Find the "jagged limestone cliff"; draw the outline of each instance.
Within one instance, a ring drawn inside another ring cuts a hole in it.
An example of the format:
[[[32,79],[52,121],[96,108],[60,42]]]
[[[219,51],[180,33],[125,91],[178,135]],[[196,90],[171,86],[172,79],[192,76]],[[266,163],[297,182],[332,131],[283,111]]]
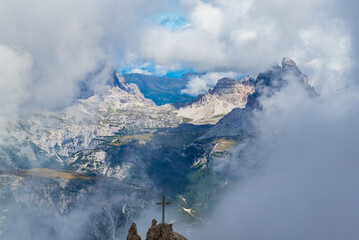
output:
[[[235,108],[245,108],[247,101],[249,95],[253,94],[254,90],[254,86],[251,80],[255,80],[248,77],[239,81],[235,80],[226,78],[219,79],[213,90],[209,90],[209,92],[203,95],[198,96],[196,99],[191,102],[180,108],[176,111],[179,117],[186,118],[189,123],[196,124],[213,124],[217,123],[220,119],[231,111]]]

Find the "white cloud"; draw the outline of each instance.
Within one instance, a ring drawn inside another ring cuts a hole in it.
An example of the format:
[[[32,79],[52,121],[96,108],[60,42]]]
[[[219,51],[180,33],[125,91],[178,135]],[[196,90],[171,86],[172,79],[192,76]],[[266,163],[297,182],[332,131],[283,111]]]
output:
[[[220,32],[222,24],[222,15],[219,9],[216,8],[210,4],[204,3],[200,1],[199,1],[193,12],[191,12],[190,16],[193,24],[201,29],[202,29],[212,34],[217,34]]]
[[[107,0],[99,1],[79,0],[75,1],[21,0],[0,0],[0,120],[5,120],[30,108],[38,106],[50,108],[63,106],[71,102],[78,90],[78,83],[88,77],[92,87],[98,89],[105,83],[106,77],[117,60],[135,62],[140,59],[152,59],[161,66],[159,71],[183,63],[201,72],[208,71],[212,73],[191,81],[184,93],[195,95],[206,92],[221,77],[219,72],[231,72],[260,72],[284,56],[292,56],[322,96],[313,101],[308,101],[297,87],[291,86],[280,94],[263,101],[265,111],[259,115],[257,124],[262,134],[251,155],[266,163],[260,175],[237,186],[219,209],[215,220],[218,225],[204,232],[209,234],[204,239],[233,239],[233,235],[245,239],[359,239],[357,225],[359,213],[357,205],[359,201],[357,189],[359,167],[357,162],[359,135],[358,90],[352,84],[359,76],[352,73],[353,81],[348,78],[348,72],[357,69],[358,57],[358,1],[321,0],[301,1],[279,0],[180,0],[180,8],[192,20],[188,27],[173,32],[144,22],[145,17],[167,10],[166,1],[151,1],[151,7],[146,0],[124,1]],[[93,74],[97,71],[103,74]]]
[[[18,114],[17,109],[18,104],[25,102],[29,100],[29,94],[27,93],[27,89],[32,79],[32,74],[31,70],[33,65],[33,60],[29,54],[20,50],[16,50],[9,47],[5,45],[0,45],[0,108],[1,110],[0,121],[8,120]]]
[[[344,72],[350,70],[350,59],[351,41],[349,25],[340,16],[337,12],[334,0],[326,1],[321,0],[305,1],[273,0],[269,1],[253,0],[214,0],[210,1],[190,0],[182,0],[180,5],[191,21],[191,27],[172,32],[161,28],[153,27],[144,32],[140,51],[143,56],[153,59],[157,64],[166,65],[177,64],[182,62],[190,65],[199,72],[223,71],[230,71],[256,73],[265,69],[285,56],[293,58],[302,69],[308,74],[314,85],[321,94],[330,94],[338,88],[343,89],[344,83],[339,83],[335,78],[329,77],[335,82],[325,83],[333,87],[325,89],[323,78],[328,79],[328,75],[334,76],[338,79],[343,79]],[[312,61],[321,62],[322,69],[313,69]]]
[[[153,60],[162,73],[176,66],[186,65],[200,72],[241,72],[256,73],[266,68],[284,56],[292,57],[312,81],[319,92],[329,94],[336,90],[345,88],[346,84],[339,81],[351,66],[351,58],[352,41],[347,20],[337,12],[337,2],[333,0],[327,1],[318,0],[304,1],[273,0],[269,1],[249,0],[214,0],[210,1],[190,0],[182,0],[178,3],[159,0],[151,2],[151,8],[147,7],[148,3],[144,0],[128,1],[105,0],[101,1],[71,1],[67,0],[55,3],[43,0],[26,1],[20,0],[2,0],[0,6],[0,44],[7,47],[26,54],[33,61],[28,70],[31,79],[26,91],[29,98],[27,107],[41,106],[49,108],[60,107],[70,103],[79,90],[78,83],[87,77],[91,88],[98,88],[106,82],[105,76],[116,64],[127,62],[136,68],[136,64]],[[168,12],[173,7],[191,22],[188,27],[172,31],[145,21],[154,15]],[[329,79],[338,79],[332,82],[323,81]],[[18,78],[20,82],[29,80]],[[92,74],[99,71],[104,74]],[[8,102],[14,101],[9,97]]]
[[[135,69],[130,69],[132,70],[128,72],[131,73],[136,73],[148,75],[152,75],[152,73],[146,70],[138,68],[133,68]]]
[[[11,78],[5,77],[6,72],[0,72],[0,78],[2,86],[16,83],[26,87],[26,106],[21,106],[23,101],[18,101],[24,97],[18,90],[14,92],[3,89],[2,100],[22,112],[26,109],[36,107],[55,108],[67,106],[79,92],[79,82],[87,79],[89,87],[100,89],[112,75],[111,71],[115,67],[117,58],[124,62],[127,49],[135,49],[138,45],[139,34],[145,26],[143,19],[152,15],[160,9],[166,8],[165,2],[160,0],[151,2],[151,8],[146,7],[147,2],[143,0],[128,1],[120,0],[88,1],[82,0],[74,1],[66,0],[57,2],[42,0],[27,1],[21,0],[1,0],[0,5],[0,43],[4,48],[13,49],[20,53],[27,53],[21,55],[17,54],[18,61],[10,61],[6,63],[7,68],[15,72]],[[27,61],[31,58],[32,64],[26,64],[27,77],[22,77],[24,69],[21,64]],[[15,83],[4,83],[11,80]],[[6,114],[1,111],[1,115]]]
[[[236,169],[242,177],[241,182],[235,184],[222,199],[223,201],[215,211],[208,225],[202,229],[197,229],[192,239],[267,239],[271,240],[298,239],[358,239],[359,231],[356,225],[359,219],[359,209],[356,205],[359,201],[359,193],[354,190],[359,180],[358,172],[359,166],[357,159],[359,152],[357,145],[359,138],[359,129],[357,125],[359,118],[358,103],[359,105],[358,89],[353,87],[331,96],[321,96],[310,100],[307,93],[297,84],[293,83],[270,99],[262,99],[263,111],[257,113],[254,120],[261,135],[247,148],[245,154],[237,155],[231,161],[232,170],[235,171],[235,166],[242,166]],[[247,173],[243,168],[245,159],[261,163],[255,175],[253,169]]]
[[[181,90],[181,94],[187,94],[192,96],[196,96],[198,95],[207,93],[209,89],[214,87],[219,79],[226,77],[229,78],[235,79],[239,76],[237,73],[233,72],[211,72],[200,76],[196,76],[191,79],[188,83],[185,89]]]

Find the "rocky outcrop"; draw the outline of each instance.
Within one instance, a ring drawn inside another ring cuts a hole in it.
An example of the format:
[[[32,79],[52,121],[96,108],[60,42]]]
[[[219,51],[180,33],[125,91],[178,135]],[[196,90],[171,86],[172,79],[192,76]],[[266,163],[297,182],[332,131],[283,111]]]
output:
[[[178,233],[173,231],[173,224],[169,224],[163,223],[157,225],[157,224],[156,220],[152,220],[152,224],[148,231],[146,235],[146,240],[187,240],[187,239]]]
[[[222,117],[230,112],[235,108],[244,108],[246,105],[249,94],[250,96],[254,91],[254,86],[252,82],[254,79],[248,77],[239,81],[227,78],[223,78],[218,81],[213,90],[209,90],[206,94],[198,96],[196,99],[182,107],[177,110],[178,116],[184,118],[188,122],[195,124],[214,124],[218,122]]]
[[[152,100],[148,99],[146,99],[139,89],[137,85],[132,83],[128,84],[125,80],[124,77],[119,74],[120,73],[115,72],[114,81],[114,85],[124,91],[132,95],[134,95],[140,98],[144,101],[151,105],[155,105]]]
[[[137,228],[136,223],[133,222],[128,232],[127,240],[141,240],[141,237],[139,236],[137,232]]]
[[[169,224],[165,223],[157,224],[157,221],[153,218],[151,226],[148,230],[147,234],[146,235],[146,240],[187,240],[186,238],[178,233],[173,231],[173,224]],[[136,223],[132,223],[128,233],[127,240],[141,240],[140,236],[137,233]]]

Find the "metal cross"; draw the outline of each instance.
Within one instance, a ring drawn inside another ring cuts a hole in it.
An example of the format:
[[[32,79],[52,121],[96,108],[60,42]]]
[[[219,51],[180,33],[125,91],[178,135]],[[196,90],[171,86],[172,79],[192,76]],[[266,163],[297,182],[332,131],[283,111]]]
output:
[[[155,204],[158,205],[162,205],[162,223],[165,223],[165,205],[168,205],[172,203],[170,202],[165,202],[165,195],[163,195],[162,200],[163,201]]]

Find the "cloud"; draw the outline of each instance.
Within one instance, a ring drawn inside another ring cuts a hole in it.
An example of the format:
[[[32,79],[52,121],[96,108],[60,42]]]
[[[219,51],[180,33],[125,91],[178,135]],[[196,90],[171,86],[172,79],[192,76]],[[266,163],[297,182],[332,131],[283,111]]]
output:
[[[359,193],[354,190],[359,180],[358,172],[359,166],[357,159],[359,152],[357,145],[359,138],[359,130],[357,126],[359,119],[358,102],[359,104],[358,88],[355,86],[331,96],[321,96],[314,99],[309,99],[307,93],[293,81],[289,86],[269,99],[262,98],[263,111],[256,114],[254,121],[260,134],[254,143],[246,149],[245,157],[238,155],[231,160],[233,166],[244,166],[240,162],[250,160],[261,164],[255,174],[246,174],[244,180],[234,185],[215,211],[209,225],[204,229],[198,230],[200,236],[193,236],[193,239],[293,239],[358,239],[359,231],[355,224],[359,221],[359,210],[356,205],[359,200]],[[244,169],[237,168],[237,172],[243,174]]]
[[[136,68],[132,69],[127,73],[136,73],[148,75],[152,75],[152,73],[144,69]]]
[[[196,96],[198,95],[207,93],[209,89],[214,87],[219,79],[226,77],[229,78],[236,79],[241,75],[237,73],[233,72],[211,72],[202,75],[193,77],[188,83],[186,87],[186,88],[181,90],[181,94],[186,94],[192,96]]]
[[[142,56],[153,59],[157,64],[170,66],[171,64],[184,63],[189,64],[198,72],[226,71],[243,72],[255,74],[273,64],[285,56],[293,58],[311,78],[313,84],[319,92],[330,91],[330,95],[333,91],[345,88],[345,82],[337,80],[344,77],[344,73],[351,69],[351,59],[349,54],[351,47],[350,24],[338,13],[336,5],[339,1],[329,0],[300,1],[274,0],[269,1],[251,0],[213,0],[209,1],[191,0],[181,0],[180,5],[181,9],[187,15],[191,26],[177,31],[170,31],[160,27],[152,27],[145,30],[140,51]],[[332,88],[324,87],[322,79],[328,78],[329,75],[333,82],[324,84],[333,86]],[[337,78],[332,78],[333,74]]]
[[[86,81],[91,90],[103,88],[114,67],[129,64],[135,69],[144,62],[154,62],[157,70],[164,73],[171,69],[186,66],[198,72],[237,72],[256,73],[266,68],[284,56],[291,56],[309,76],[319,92],[329,94],[347,86],[343,81],[338,81],[351,66],[353,62],[351,58],[352,41],[351,34],[355,34],[354,27],[344,12],[350,12],[350,7],[338,6],[339,1],[331,1],[316,0],[308,2],[296,2],[281,0],[264,1],[234,0],[224,1],[218,0],[206,1],[194,0],[166,1],[160,0],[152,1],[150,8],[145,0],[127,1],[106,0],[102,1],[63,1],[54,3],[43,0],[35,0],[30,3],[22,0],[2,0],[0,6],[0,42],[2,46],[23,54],[25,63],[30,58],[31,62],[25,78],[20,77],[13,81],[26,88],[25,94],[16,93],[11,96],[11,90],[1,96],[15,111],[23,114],[25,110],[39,107],[52,109],[67,106],[80,92],[79,82]],[[332,79],[330,92],[324,85],[322,79]],[[156,16],[162,16],[159,22],[153,21]],[[0,72],[0,79],[7,79]],[[11,69],[18,67],[14,65]]]
[[[2,113],[3,113],[0,117],[1,122],[10,118],[14,117],[14,113],[13,109],[17,107],[18,104],[22,103],[28,99],[28,95],[26,90],[32,78],[31,70],[33,65],[33,60],[29,54],[20,50],[16,50],[12,48],[5,45],[0,45],[0,72],[1,76],[0,87],[0,108]]]
[[[167,4],[163,1],[159,0],[151,2],[151,7],[146,7],[147,2],[142,0],[130,1],[117,1],[113,0],[97,1],[71,1],[51,2],[43,0],[35,0],[30,2],[21,0],[2,0],[0,4],[0,39],[2,60],[8,70],[0,72],[2,102],[9,104],[14,111],[23,113],[26,109],[38,107],[52,109],[60,108],[67,105],[79,94],[80,82],[86,81],[91,88],[96,90],[105,85],[118,60],[125,61],[126,50],[138,47],[139,34],[146,26],[144,19],[154,14],[161,9],[166,9]],[[0,115],[7,115],[1,111]]]
[[[0,238],[5,240],[28,239],[35,239],[39,240],[46,239],[123,239],[127,236],[128,230],[134,218],[140,214],[146,209],[156,209],[152,216],[160,216],[162,209],[149,202],[158,194],[138,188],[134,188],[122,182],[111,179],[98,179],[94,181],[86,181],[78,179],[66,181],[66,179],[57,178],[51,179],[40,177],[1,175],[3,185],[0,191]],[[142,223],[141,230],[149,227],[152,219]],[[14,178],[21,182],[14,183]]]
[[[340,15],[340,18],[344,20],[349,29],[351,40],[351,44],[352,46],[350,52],[352,69],[351,74],[349,77],[351,81],[357,83],[358,68],[359,50],[359,30],[357,27],[359,23],[359,18],[357,17],[356,10],[359,6],[359,2],[354,0],[346,0],[342,1],[336,1],[335,4],[336,14]]]
[[[239,238],[254,239],[359,239],[358,229],[355,225],[359,220],[357,187],[359,166],[357,162],[359,135],[357,124],[359,120],[357,79],[358,47],[358,32],[357,1],[322,0],[302,1],[276,0],[208,0],[181,0],[178,5],[191,25],[184,28],[169,29],[143,20],[150,16],[170,10],[167,1],[156,0],[149,3],[143,0],[128,1],[120,0],[89,1],[1,0],[0,7],[0,120],[24,113],[29,108],[43,107],[53,109],[68,105],[78,93],[80,81],[87,80],[92,88],[97,89],[103,87],[111,70],[119,61],[135,63],[145,60],[153,61],[162,69],[184,64],[199,72],[237,72],[256,73],[263,70],[284,56],[292,57],[314,85],[321,96],[314,100],[308,100],[298,86],[292,85],[270,99],[263,99],[264,111],[257,116],[256,123],[261,135],[245,155],[263,164],[257,174],[234,186],[233,190],[225,197],[212,222],[217,225],[200,232],[208,235],[199,239]],[[186,93],[195,95],[204,92],[218,80],[219,76],[209,74],[189,82]]]

